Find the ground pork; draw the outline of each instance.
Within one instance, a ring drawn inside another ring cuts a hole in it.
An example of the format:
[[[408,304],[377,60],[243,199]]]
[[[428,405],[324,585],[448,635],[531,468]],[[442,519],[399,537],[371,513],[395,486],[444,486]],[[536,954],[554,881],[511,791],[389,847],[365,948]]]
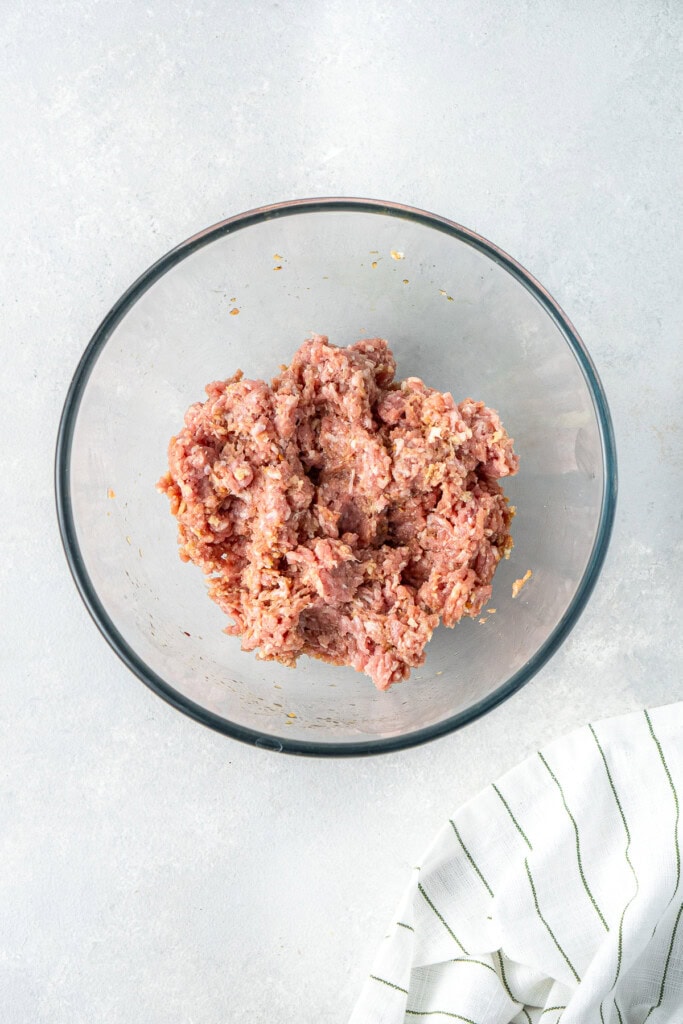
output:
[[[241,372],[206,387],[207,401],[190,406],[181,432],[169,442],[169,470],[156,486],[168,496],[178,524],[180,557],[199,566],[207,576],[210,596],[232,621],[225,632],[242,637],[242,649],[293,667],[302,653],[367,673],[382,691],[424,662],[424,649],[439,621],[453,627],[463,615],[477,616],[490,597],[492,577],[499,561],[513,547],[509,529],[513,513],[497,480],[517,471],[518,459],[496,412],[468,398],[460,404],[414,377],[395,382],[395,361],[385,339],[364,339],[344,348],[331,345],[324,335],[307,340],[271,384],[244,378]]]

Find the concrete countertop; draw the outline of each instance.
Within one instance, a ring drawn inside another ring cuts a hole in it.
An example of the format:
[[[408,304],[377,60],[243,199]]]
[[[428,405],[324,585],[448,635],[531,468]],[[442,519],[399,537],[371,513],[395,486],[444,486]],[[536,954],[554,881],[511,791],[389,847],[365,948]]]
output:
[[[345,1021],[412,866],[443,821],[458,805],[549,739],[589,720],[681,699],[681,379],[680,168],[681,6],[665,0],[404,3],[317,0],[249,6],[235,1],[64,0],[38,5],[6,0],[0,13],[0,161],[3,465],[0,510],[2,716],[0,726],[0,1015],[9,1024],[85,1024]],[[265,753],[213,734],[163,704],[122,666],[93,627],[69,577],[53,511],[52,466],[56,429],[68,382],[93,329],[124,289],[159,255],[200,228],[246,208],[314,194],[385,198],[429,209],[476,229],[516,257],[551,291],[580,331],[602,377],[614,417],[620,466],[620,498],[612,545],[598,587],[569,641],[532,682],[499,709],[460,732],[416,750],[365,760],[320,762]]]

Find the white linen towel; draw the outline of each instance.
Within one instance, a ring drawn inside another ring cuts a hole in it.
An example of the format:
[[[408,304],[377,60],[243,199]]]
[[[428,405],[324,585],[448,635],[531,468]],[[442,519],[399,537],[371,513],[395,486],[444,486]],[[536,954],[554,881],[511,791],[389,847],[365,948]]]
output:
[[[683,1023],[683,907],[679,794],[683,797],[683,703],[592,724],[548,745],[469,802],[442,829],[413,878],[351,1017],[350,1024],[424,1024],[453,1021],[469,1024],[677,1024]]]

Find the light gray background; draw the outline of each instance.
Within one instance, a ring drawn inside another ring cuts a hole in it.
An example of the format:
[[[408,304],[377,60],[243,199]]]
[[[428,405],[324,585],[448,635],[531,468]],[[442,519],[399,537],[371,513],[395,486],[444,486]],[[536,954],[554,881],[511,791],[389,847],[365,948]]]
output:
[[[449,812],[539,745],[584,721],[681,698],[681,335],[680,212],[674,187],[680,169],[681,5],[673,0],[503,0],[402,3],[343,0],[268,3],[249,13],[246,2],[52,0],[45,4],[6,0],[0,6],[1,409],[3,448],[0,482],[0,991],[3,1023],[61,1024],[345,1021],[411,867]],[[481,232],[518,258],[549,288],[581,332],[603,378],[614,416],[622,476],[614,539],[600,583],[576,630],[545,670],[507,704],[463,731],[415,751],[353,762],[298,760],[241,746],[204,729],[166,706],[122,667],[93,627],[72,585],[58,540],[52,497],[53,444],[66,387],[87,339],[116,298],[148,264],[197,229],[244,209],[287,198],[334,194],[389,198],[439,212]]]

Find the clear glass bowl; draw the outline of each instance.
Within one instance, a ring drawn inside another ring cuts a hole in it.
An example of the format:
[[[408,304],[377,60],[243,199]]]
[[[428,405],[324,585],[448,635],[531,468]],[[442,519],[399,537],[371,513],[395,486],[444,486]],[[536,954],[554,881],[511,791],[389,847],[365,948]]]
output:
[[[491,709],[522,686],[545,663],[573,627],[596,581],[608,544],[616,499],[616,464],[612,428],[604,393],[585,347],[556,303],[520,265],[486,240],[443,218],[394,204],[352,199],[318,199],[287,203],[246,213],[200,232],[159,260],[123,295],[95,333],[82,358],[68,392],[56,447],[56,488],[58,517],[67,558],[78,588],[94,620],[116,653],[153,690],[190,716],[233,737],[268,748],[312,755],[367,754],[408,747],[453,730]],[[191,403],[204,398],[204,384],[242,369],[247,376],[270,378],[312,331],[326,334],[341,346],[365,336],[386,336],[395,354],[400,377],[416,375],[459,400],[470,396],[498,409],[521,458],[520,473],[504,486],[518,513],[513,523],[514,551],[495,573],[491,615],[435,631],[424,665],[407,681],[381,694],[366,676],[302,657],[295,670],[259,660],[222,632],[226,620],[207,596],[201,571],[178,560],[175,521],[154,483],[166,469],[166,447]],[[530,568],[534,575],[514,601],[511,584]]]

